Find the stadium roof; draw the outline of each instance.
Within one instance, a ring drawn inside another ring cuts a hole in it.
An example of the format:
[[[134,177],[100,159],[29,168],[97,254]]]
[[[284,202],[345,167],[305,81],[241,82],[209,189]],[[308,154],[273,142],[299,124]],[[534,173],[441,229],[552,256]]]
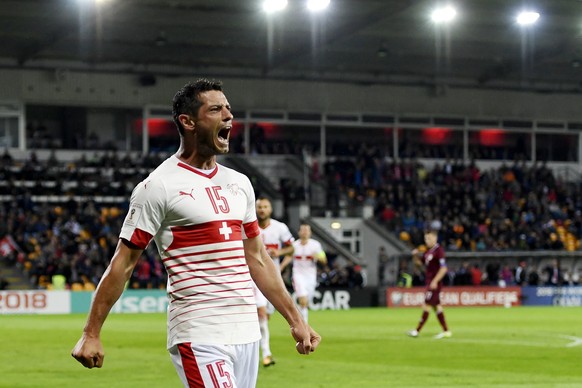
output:
[[[132,73],[144,75],[144,83],[158,75],[204,75],[209,76],[389,84],[516,89],[556,92],[582,92],[582,0],[531,0],[526,9],[538,11],[541,16],[535,25],[521,28],[514,19],[528,1],[518,0],[451,0],[459,15],[449,26],[435,26],[429,18],[436,1],[426,0],[332,0],[330,8],[316,15],[309,14],[302,0],[290,0],[287,9],[268,18],[261,8],[262,0],[2,0],[0,5],[0,68],[39,69],[59,69]]]

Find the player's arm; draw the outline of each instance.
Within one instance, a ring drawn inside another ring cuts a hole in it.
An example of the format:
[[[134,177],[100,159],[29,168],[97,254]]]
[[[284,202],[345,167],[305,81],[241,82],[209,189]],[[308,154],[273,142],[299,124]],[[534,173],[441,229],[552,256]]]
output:
[[[325,265],[326,263],[327,265],[327,259],[325,251],[322,248],[322,250],[318,252],[314,255],[315,261]]]
[[[414,264],[420,267],[424,266],[423,265],[422,260],[421,261],[422,254],[418,248],[415,248],[411,253]]]
[[[286,255],[280,264],[280,271],[283,272],[286,267],[291,263],[293,258],[292,255]]]
[[[290,326],[292,336],[297,342],[296,347],[298,352],[302,354],[308,354],[316,349],[321,339],[321,338],[303,319],[294,302],[286,289],[282,279],[275,265],[268,254],[260,237],[259,236],[243,240],[246,259],[253,279],[259,289],[287,321]]]
[[[104,359],[104,351],[100,339],[100,332],[105,320],[114,304],[120,297],[124,289],[125,284],[130,277],[142,252],[142,249],[132,249],[125,240],[120,239],[110,264],[104,274],[95,292],[94,297],[83,333],[72,352],[72,356],[87,368],[102,367]]]
[[[278,256],[292,256],[294,252],[294,248],[292,244],[286,244],[288,245],[284,245],[281,249],[278,250],[277,255]]]
[[[267,248],[267,251],[270,257],[275,258],[282,256],[292,255],[294,251],[294,248],[292,244],[288,245],[285,245],[279,249],[271,248]]]
[[[448,272],[448,268],[445,266],[441,266],[439,270],[433,279],[430,284],[430,288],[432,289],[436,289],[438,285],[438,284],[444,277],[447,273]]]

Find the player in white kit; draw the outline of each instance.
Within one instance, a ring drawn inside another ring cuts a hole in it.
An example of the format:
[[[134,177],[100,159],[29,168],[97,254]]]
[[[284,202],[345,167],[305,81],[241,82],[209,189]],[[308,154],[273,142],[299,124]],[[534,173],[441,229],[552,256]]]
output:
[[[280,267],[280,256],[290,255],[294,252],[292,243],[294,239],[288,227],[283,223],[270,217],[273,211],[271,201],[267,198],[258,198],[256,202],[256,212],[263,242],[269,255],[273,260],[278,271]],[[257,304],[257,310],[261,335],[260,346],[262,354],[262,365],[266,367],[276,364],[270,348],[270,336],[268,324],[268,320],[274,312],[274,307],[267,300],[255,285],[255,296]]]
[[[104,353],[100,338],[101,328],[110,310],[120,296],[144,249],[154,239],[168,275],[168,348],[180,378],[186,387],[255,387],[258,370],[258,344],[260,334],[253,291],[253,280],[288,322],[299,353],[308,354],[316,349],[321,337],[306,324],[287,291],[279,273],[262,242],[256,217],[254,191],[247,177],[216,162],[216,155],[228,152],[233,117],[219,81],[198,80],[183,87],[174,97],[173,106],[174,119],[180,134],[180,146],[176,154],[172,155],[134,189],[115,253],[96,290],[83,334],[71,354],[87,368],[103,367]]]
[[[308,320],[308,306],[317,286],[317,263],[320,262],[323,264],[327,263],[326,255],[321,245],[318,241],[311,238],[311,229],[310,224],[300,224],[299,235],[299,240],[293,241],[294,252],[292,256],[286,256],[281,265],[281,271],[291,262],[293,266],[292,277],[294,291],[300,306],[300,311],[306,323]]]

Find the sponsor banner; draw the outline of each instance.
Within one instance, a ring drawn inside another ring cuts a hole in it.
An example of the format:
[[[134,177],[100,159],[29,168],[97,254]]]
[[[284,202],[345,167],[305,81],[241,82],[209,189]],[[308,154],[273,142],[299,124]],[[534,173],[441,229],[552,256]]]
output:
[[[112,308],[111,313],[165,313],[167,310],[168,302],[167,295],[165,290],[125,290],[121,297]],[[93,293],[91,292],[73,292],[71,300],[71,311],[75,313],[81,313],[89,311]]]
[[[377,288],[365,288],[356,290],[352,289],[334,288],[318,288],[314,293],[312,298],[309,303],[309,308],[314,311],[321,310],[347,310],[353,307],[366,307],[377,306]],[[293,292],[292,297],[297,300],[296,296]]]
[[[447,287],[443,288],[440,295],[441,303],[444,306],[518,306],[521,302],[521,287],[491,287]],[[413,307],[422,306],[425,299],[426,288],[422,287],[406,288],[394,287],[390,287],[386,289],[387,307]]]
[[[571,286],[561,287],[546,287],[528,286],[526,287],[522,287],[522,304],[525,305],[560,306],[568,307],[569,306],[582,306],[582,287]]]
[[[89,311],[93,296],[93,292],[84,292],[33,290],[15,290],[13,291],[0,291],[0,315],[7,314],[52,314],[85,313]],[[317,289],[309,305],[312,310],[345,310],[355,307],[367,307],[376,305],[376,288],[365,288],[360,290],[340,289]],[[165,290],[125,290],[121,297],[113,307],[110,313],[167,313],[168,300]]]
[[[70,312],[70,291],[64,291],[28,290],[14,290],[12,291],[0,291],[0,315],[7,314],[62,314]]]

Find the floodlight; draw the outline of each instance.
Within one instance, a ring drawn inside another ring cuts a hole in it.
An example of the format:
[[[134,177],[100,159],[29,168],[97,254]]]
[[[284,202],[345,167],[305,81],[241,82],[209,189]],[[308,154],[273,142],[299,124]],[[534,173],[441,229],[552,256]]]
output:
[[[325,9],[329,6],[330,2],[330,0],[307,0],[307,7],[310,11],[315,12],[320,11]]]
[[[280,11],[286,8],[288,1],[286,0],[264,0],[263,5],[263,10],[268,13],[272,13],[275,12]]]
[[[446,7],[436,9],[432,12],[431,17],[432,21],[436,23],[446,23],[450,22],[456,17],[457,13],[457,11],[451,6],[444,6]]]
[[[528,11],[523,11],[518,15],[516,19],[518,24],[523,25],[529,25],[533,24],[539,19],[540,15],[538,12]]]

